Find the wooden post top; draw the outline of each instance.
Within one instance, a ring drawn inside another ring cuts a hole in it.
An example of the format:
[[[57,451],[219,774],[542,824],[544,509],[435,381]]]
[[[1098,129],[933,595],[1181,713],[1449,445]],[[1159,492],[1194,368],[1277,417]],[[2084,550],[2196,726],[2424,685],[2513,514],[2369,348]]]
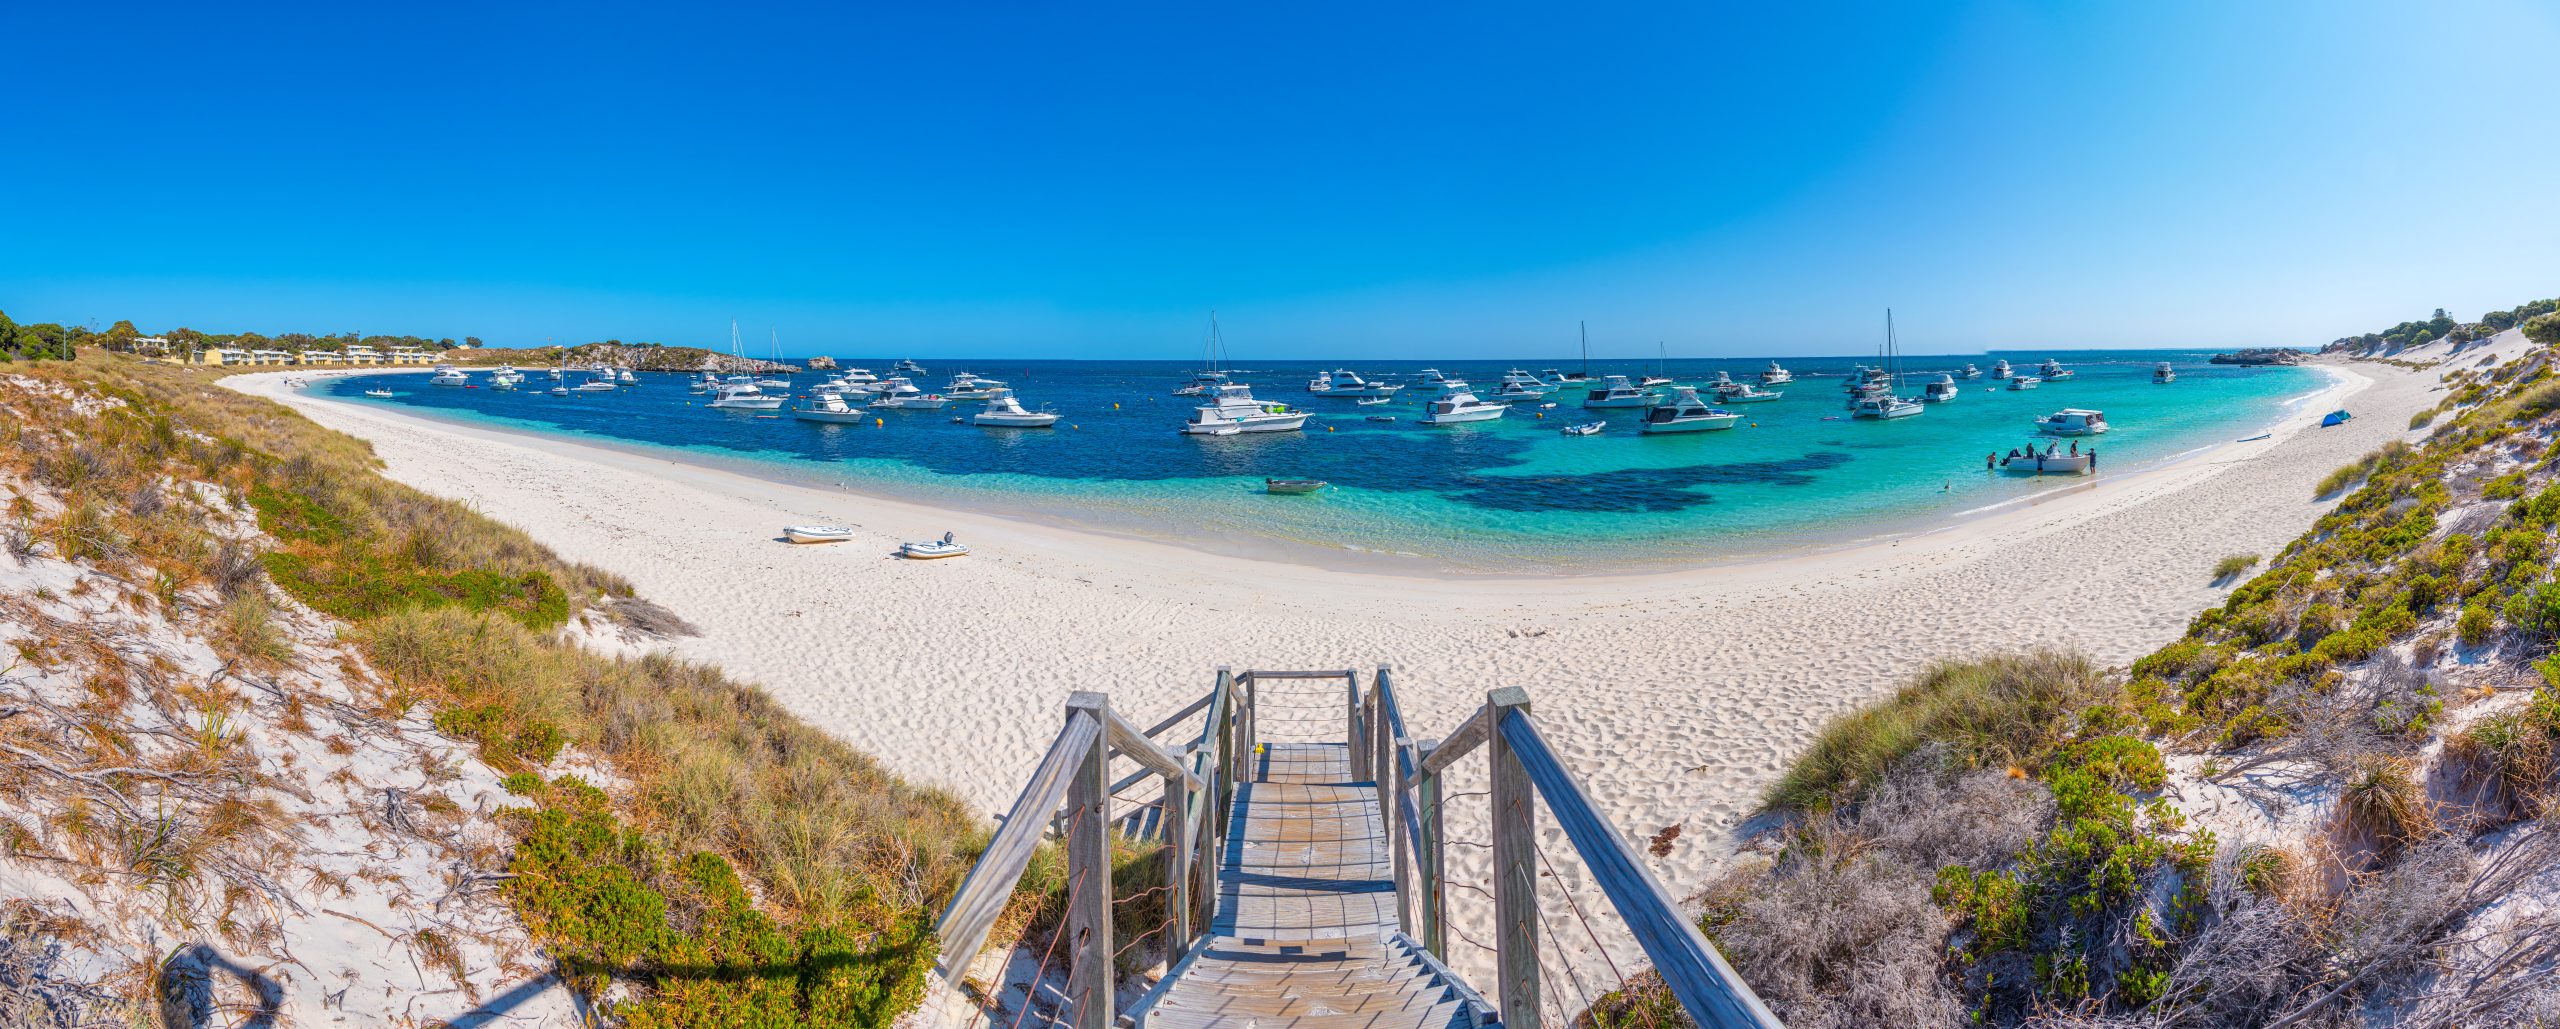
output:
[[[1487,706],[1497,709],[1511,707],[1527,707],[1530,703],[1529,696],[1523,687],[1509,686],[1495,689],[1488,692]]]
[[[1067,700],[1066,707],[1070,712],[1081,710],[1090,711],[1098,713],[1108,707],[1107,694],[1093,691],[1073,691]]]

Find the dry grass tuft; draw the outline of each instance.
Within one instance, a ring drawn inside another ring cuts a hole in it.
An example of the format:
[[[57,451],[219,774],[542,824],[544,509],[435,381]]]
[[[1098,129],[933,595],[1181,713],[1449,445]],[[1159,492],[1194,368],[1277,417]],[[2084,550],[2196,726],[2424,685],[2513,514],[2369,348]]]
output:
[[[1763,800],[1767,808],[1802,811],[1853,798],[1907,756],[1934,742],[1957,768],[2033,767],[2068,738],[2083,710],[2112,700],[2118,687],[2085,655],[2056,651],[2039,651],[1966,662],[1941,662],[1931,666],[1891,698],[1831,720]]]
[[[2342,836],[2370,842],[2386,855],[2432,834],[2436,826],[2425,790],[2407,760],[2383,754],[2359,755],[2341,793],[2337,816]]]

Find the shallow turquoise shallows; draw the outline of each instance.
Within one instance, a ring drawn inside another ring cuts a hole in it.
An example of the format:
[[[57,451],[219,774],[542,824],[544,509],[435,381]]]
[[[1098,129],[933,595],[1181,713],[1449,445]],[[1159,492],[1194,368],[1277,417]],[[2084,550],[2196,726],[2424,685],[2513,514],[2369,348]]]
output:
[[[1797,379],[1778,401],[1727,407],[1745,417],[1734,430],[1641,436],[1638,411],[1584,412],[1577,389],[1553,394],[1554,410],[1519,403],[1502,420],[1445,428],[1423,426],[1418,363],[1348,364],[1365,376],[1409,384],[1392,404],[1365,407],[1307,391],[1317,364],[1257,365],[1234,372],[1261,399],[1314,410],[1304,432],[1207,438],[1178,435],[1196,400],[1170,395],[1189,373],[1176,362],[933,361],[917,385],[933,391],[959,370],[1006,380],[1031,408],[1047,405],[1064,416],[1054,430],[991,429],[958,422],[979,405],[956,401],[943,411],[880,411],[881,424],[821,424],[707,407],[678,374],[647,374],[616,392],[550,396],[547,372],[533,370],[520,391],[491,390],[485,368],[471,371],[472,388],[434,387],[416,375],[356,375],[322,382],[329,395],[482,424],[683,454],[767,477],[1057,518],[1220,549],[1463,572],[1553,572],[1716,561],[1917,528],[2081,481],[1986,472],[1985,457],[2027,444],[2033,419],[2069,406],[2102,410],[2113,431],[2094,438],[2104,479],[2267,429],[2324,381],[2313,369],[2210,366],[2203,351],[2052,352],[1907,359],[1906,396],[1931,374],[1973,363],[1986,373],[1920,416],[1883,422],[1848,419],[1842,385],[1856,358],[1787,360]],[[2025,369],[2051,356],[2075,369],[2076,379],[2013,392],[1987,375],[2002,356]],[[1724,373],[1754,379],[1767,360],[1671,360],[1667,372],[1684,385]],[[1506,366],[1447,361],[1437,366],[1490,392]],[[1325,479],[1334,487],[1307,497],[1264,493],[1264,477]],[[1560,427],[1600,417],[1608,426],[1597,436],[1562,436]],[[2153,385],[2152,368],[2173,361],[2178,381]],[[1597,376],[1648,370],[1631,363],[1589,369]],[[891,361],[861,362],[885,376]]]

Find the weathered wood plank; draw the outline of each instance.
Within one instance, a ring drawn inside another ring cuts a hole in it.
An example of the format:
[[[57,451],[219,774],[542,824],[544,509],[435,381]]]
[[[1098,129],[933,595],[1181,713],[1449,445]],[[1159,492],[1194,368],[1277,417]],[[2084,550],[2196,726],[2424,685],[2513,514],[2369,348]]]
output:
[[[1535,852],[1535,789],[1503,736],[1497,734],[1490,737],[1490,798],[1492,829],[1492,871],[1496,924],[1493,930],[1497,954],[1497,1004],[1505,1026],[1538,1025],[1542,1010],[1538,939]],[[1513,686],[1490,692],[1485,708],[1491,721],[1528,708],[1526,692]]]
[[[1186,789],[1199,783],[1179,757],[1159,746],[1133,724],[1109,709],[1106,704],[1101,710],[1111,748],[1131,758],[1150,771],[1162,776],[1181,780]]]
[[[1073,810],[1068,843],[1069,882],[1068,911],[1071,942],[1068,995],[1077,1029],[1109,1029],[1115,996],[1112,919],[1113,883],[1108,837],[1108,748],[1096,739],[1079,758],[1067,801]],[[1092,719],[1107,727],[1115,720],[1102,693],[1078,691],[1069,700],[1070,718]]]
[[[1423,761],[1419,776],[1436,776],[1454,763],[1485,743],[1489,733],[1487,708],[1480,708],[1465,719],[1451,735],[1443,739]]]

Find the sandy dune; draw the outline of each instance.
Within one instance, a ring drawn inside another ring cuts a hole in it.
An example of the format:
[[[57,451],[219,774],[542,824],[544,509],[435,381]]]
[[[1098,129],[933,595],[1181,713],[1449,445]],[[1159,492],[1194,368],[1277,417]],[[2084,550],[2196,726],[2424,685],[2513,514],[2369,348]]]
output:
[[[2436,401],[2436,374],[2363,363],[2329,368],[2334,386],[2295,408],[2270,441],[2226,444],[2164,468],[2104,479],[1941,530],[1824,554],[1656,574],[1507,581],[1362,574],[1227,556],[1006,518],[774,483],[644,455],[450,425],[298,393],[272,374],[224,381],[288,403],[323,424],[372,441],[395,477],[522,526],[570,558],[614,570],[706,630],[675,648],[763,684],[789,707],[921,780],[948,785],[993,814],[1007,804],[1051,734],[1069,690],[1097,689],[1143,724],[1204,692],[1216,666],[1296,668],[1394,666],[1408,722],[1420,736],[1442,736],[1496,685],[1526,686],[1542,723],[1611,817],[1632,836],[1680,823],[1687,831],[1657,869],[1676,894],[1698,886],[1731,848],[1729,829],[1822,721],[1880,694],[1930,659],[2057,644],[2122,663],[2176,636],[2192,613],[2220,599],[2207,569],[2229,553],[2274,554],[2327,507],[2310,496],[2323,473],[2405,433],[2408,415]],[[889,557],[894,542],[948,531],[977,548],[969,559],[924,563]],[[814,549],[774,542],[791,521],[855,525],[858,542]],[[1452,837],[1483,839],[1481,800],[1452,802]],[[2338,405],[2359,415],[2341,428],[2305,428]],[[1459,847],[1452,874],[1480,872],[1481,855]],[[1568,853],[1550,825],[1549,854]]]

